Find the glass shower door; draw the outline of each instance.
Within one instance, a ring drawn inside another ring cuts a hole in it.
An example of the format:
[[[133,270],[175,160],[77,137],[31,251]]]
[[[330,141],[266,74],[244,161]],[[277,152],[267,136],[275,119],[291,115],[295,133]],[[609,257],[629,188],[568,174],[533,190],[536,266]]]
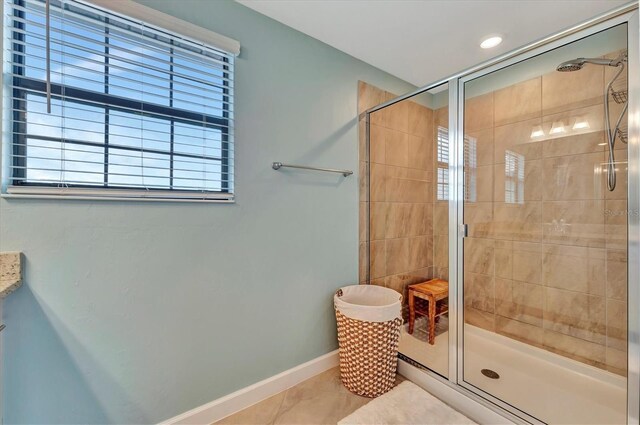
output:
[[[368,197],[363,207],[369,220],[369,227],[361,253],[361,264],[365,265],[362,281],[366,283],[385,286],[395,290],[403,296],[402,312],[404,321],[400,334],[399,351],[402,358],[422,365],[444,377],[449,375],[450,342],[448,293],[449,285],[449,239],[448,235],[449,217],[448,184],[449,137],[448,84],[442,84],[370,113],[367,165],[369,172]],[[368,85],[364,88],[369,97],[380,99],[391,99],[397,96]]]
[[[467,226],[467,236],[463,240],[463,365],[462,384],[509,407],[548,423],[626,423],[627,307],[627,159],[625,102],[627,95],[626,67],[627,27],[623,24],[465,82],[463,162],[463,221]],[[594,58],[586,61],[575,58]]]

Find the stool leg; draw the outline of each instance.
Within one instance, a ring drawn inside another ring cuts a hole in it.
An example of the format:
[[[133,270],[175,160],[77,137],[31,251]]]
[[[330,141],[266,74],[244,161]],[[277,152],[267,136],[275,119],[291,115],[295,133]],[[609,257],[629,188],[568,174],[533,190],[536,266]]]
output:
[[[436,302],[434,297],[429,297],[428,306],[429,323],[429,327],[428,336],[429,344],[434,345],[435,339],[435,328]]]
[[[409,290],[408,296],[409,312],[409,331],[408,329],[409,334],[412,334],[414,329],[415,317],[415,302],[414,298],[413,291]]]

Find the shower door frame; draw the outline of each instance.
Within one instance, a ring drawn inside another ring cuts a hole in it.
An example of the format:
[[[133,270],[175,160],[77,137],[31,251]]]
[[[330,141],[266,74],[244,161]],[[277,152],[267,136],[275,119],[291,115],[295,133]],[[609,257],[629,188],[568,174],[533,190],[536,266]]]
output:
[[[463,143],[465,98],[465,84],[470,81],[546,53],[573,42],[590,36],[621,24],[627,24],[628,69],[629,75],[639,76],[639,42],[638,12],[636,3],[634,10],[624,10],[605,15],[590,22],[559,34],[539,45],[533,45],[525,51],[457,78],[457,97],[455,105],[455,117],[450,114],[450,122],[456,129],[454,142],[455,152],[451,161],[456,163],[449,168],[454,171],[450,177],[456,186],[454,193],[455,208],[450,209],[450,235],[455,234],[455,244],[450,237],[450,270],[455,270],[455,276],[450,276],[450,281],[455,281],[456,293],[455,303],[460,314],[456,317],[457,351],[457,359],[456,384],[490,401],[505,410],[531,423],[544,423],[525,412],[464,380],[464,255],[463,251],[464,229],[464,161]],[[638,308],[629,308],[633,306],[640,306],[640,290],[637,285],[629,285],[629,282],[640,282],[640,216],[629,213],[628,218],[628,265],[627,288],[628,333],[627,412],[627,424],[638,424],[639,417],[640,371],[640,328]],[[629,78],[628,134],[628,192],[627,209],[632,212],[640,210],[640,83],[637,78]]]
[[[448,378],[443,377],[427,368],[423,370],[429,376],[512,421],[524,423],[543,423],[525,412],[464,381],[464,291],[463,282],[464,196],[464,153],[462,148],[464,141],[464,86],[466,82],[618,25],[627,23],[628,75],[640,76],[640,34],[638,2],[633,1],[587,21],[445,78],[371,108],[360,116],[365,119],[366,136],[365,163],[367,204],[366,225],[367,254],[366,281],[369,282],[370,254],[369,222],[370,218],[370,168],[369,164],[370,136],[370,114],[397,103],[447,83],[449,92],[449,212],[449,294],[450,300],[449,317]],[[640,416],[640,214],[628,214],[628,244],[627,309],[628,313],[627,415],[627,424],[639,424]],[[628,210],[640,213],[640,78],[628,78]]]

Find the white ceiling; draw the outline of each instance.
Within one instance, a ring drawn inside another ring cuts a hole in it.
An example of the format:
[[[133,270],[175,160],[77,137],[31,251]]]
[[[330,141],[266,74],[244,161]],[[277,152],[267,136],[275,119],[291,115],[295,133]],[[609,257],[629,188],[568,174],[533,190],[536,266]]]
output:
[[[417,86],[422,86],[576,24],[628,2],[628,0],[400,0],[364,1],[360,0],[236,0],[244,5],[407,81]],[[484,50],[479,47],[480,40],[489,34],[501,34],[505,41],[495,49]]]

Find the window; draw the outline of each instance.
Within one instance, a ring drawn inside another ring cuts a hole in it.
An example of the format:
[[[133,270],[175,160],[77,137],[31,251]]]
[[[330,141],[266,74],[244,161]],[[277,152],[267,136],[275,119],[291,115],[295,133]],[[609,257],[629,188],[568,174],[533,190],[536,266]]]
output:
[[[524,203],[524,185],[525,165],[524,156],[507,150],[505,152],[505,203]]]
[[[437,171],[437,200],[448,200],[448,174],[449,152],[448,129],[439,126],[437,132],[437,164],[438,162]]]
[[[11,69],[9,88],[12,102],[9,108],[5,104],[5,119],[12,121],[12,140],[9,193],[70,194],[74,195],[229,200],[233,199],[233,55],[204,44],[130,18],[75,0],[50,0],[50,112],[47,100],[47,38],[45,0],[6,0],[5,13],[11,18],[5,41],[5,69]]]
[[[437,132],[437,200],[448,200],[448,196],[449,180],[448,181],[449,148],[448,129],[439,126]],[[475,138],[465,137],[464,142],[464,177],[465,181],[464,190],[464,200],[468,202],[475,202],[477,190],[476,188],[477,176],[477,142]]]
[[[464,142],[464,168],[465,190],[465,195],[464,200],[468,202],[476,202],[477,198],[477,142],[475,138],[465,137]]]

